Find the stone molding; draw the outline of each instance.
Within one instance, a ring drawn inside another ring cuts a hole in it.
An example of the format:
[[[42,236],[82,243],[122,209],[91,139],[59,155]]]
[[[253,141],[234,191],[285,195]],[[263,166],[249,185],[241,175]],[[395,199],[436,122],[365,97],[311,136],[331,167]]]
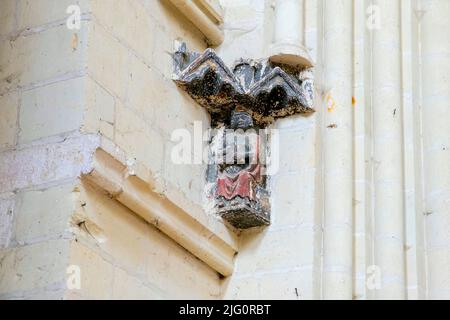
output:
[[[214,46],[220,45],[224,40],[224,32],[219,26],[223,21],[223,11],[218,1],[219,0],[199,0],[195,1],[189,0],[170,0],[171,3],[189,20],[205,35],[208,43]]]
[[[94,154],[92,171],[82,177],[92,183],[110,196],[153,225],[198,258],[222,275],[227,277],[233,273],[233,260],[237,250],[218,235],[167,198],[153,190],[150,185],[135,175],[129,175],[126,166],[101,149],[98,149]]]

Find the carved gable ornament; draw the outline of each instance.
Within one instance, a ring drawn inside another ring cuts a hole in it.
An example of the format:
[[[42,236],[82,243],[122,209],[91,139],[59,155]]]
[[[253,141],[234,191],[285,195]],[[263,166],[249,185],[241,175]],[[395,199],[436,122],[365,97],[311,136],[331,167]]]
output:
[[[267,134],[267,127],[277,118],[285,117],[295,114],[308,114],[314,112],[313,107],[314,92],[310,69],[302,69],[284,65],[277,65],[267,60],[257,61],[240,59],[230,70],[211,48],[200,54],[187,51],[184,43],[174,54],[175,66],[175,74],[174,81],[198,103],[208,111],[211,117],[212,127],[217,129],[215,135],[210,138],[210,161],[207,174],[207,197],[212,200],[215,212],[233,226],[240,229],[266,225],[270,224],[270,195],[267,185],[268,180],[266,166],[271,155],[270,146],[270,134]]]

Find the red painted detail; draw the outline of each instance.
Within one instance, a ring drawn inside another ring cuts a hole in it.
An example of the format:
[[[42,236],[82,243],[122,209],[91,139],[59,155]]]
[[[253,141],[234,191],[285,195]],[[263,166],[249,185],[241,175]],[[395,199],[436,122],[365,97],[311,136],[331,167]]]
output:
[[[247,198],[251,200],[256,200],[255,189],[256,185],[261,179],[260,171],[261,167],[260,164],[252,165],[249,169],[245,169],[232,176],[227,174],[223,173],[218,177],[217,182],[217,191],[216,196],[222,196],[228,200],[232,199],[237,196],[241,196],[243,198]]]
[[[257,184],[261,182],[261,166],[259,162],[259,137],[256,142],[256,164],[252,164],[247,168],[244,169],[233,175],[228,174],[224,172],[219,173],[217,180],[217,187],[216,196],[223,196],[225,199],[230,200],[237,196],[239,196],[243,198],[247,198],[251,200],[256,200],[256,194],[255,189]]]

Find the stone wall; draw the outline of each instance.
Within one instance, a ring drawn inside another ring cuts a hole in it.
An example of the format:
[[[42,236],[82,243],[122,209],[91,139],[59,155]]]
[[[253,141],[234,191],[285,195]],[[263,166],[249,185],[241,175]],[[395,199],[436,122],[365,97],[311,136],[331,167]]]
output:
[[[207,114],[175,86],[171,79],[173,41],[184,38],[197,50],[203,50],[206,45],[200,32],[166,1],[57,1],[46,0],[28,1],[6,1],[0,4],[2,13],[0,57],[0,209],[0,298],[213,298],[219,295],[219,275],[161,232],[116,202],[81,182],[80,177],[91,170],[93,153],[102,144],[113,145],[142,179],[158,182],[158,191],[187,208],[202,204],[204,166],[175,166],[169,160],[171,147],[170,136],[174,128],[193,128],[193,121],[199,120],[206,126],[210,123]],[[67,6],[75,4],[81,7],[81,30],[71,30],[66,26]],[[79,266],[81,273],[81,290],[69,290],[66,284],[71,266]],[[92,237],[89,227],[101,231],[102,239]]]
[[[61,298],[65,289],[66,270],[72,236],[69,230],[69,219],[73,212],[72,190],[80,173],[86,169],[90,157],[97,144],[93,136],[83,136],[78,133],[83,118],[82,113],[84,101],[84,78],[87,59],[87,18],[84,14],[80,31],[73,32],[67,28],[65,9],[72,1],[61,1],[56,5],[51,1],[7,1],[1,2],[0,53],[0,111],[1,115],[0,126],[1,137],[0,152],[1,235],[0,252],[0,294],[2,298]],[[77,1],[83,12],[88,12],[87,1]]]
[[[172,81],[174,41],[185,41],[191,51],[202,52],[207,46],[204,35],[167,0],[0,0],[0,298],[99,299],[117,298],[298,299],[450,298],[449,181],[449,48],[448,35],[449,0],[372,0],[368,1],[301,0],[302,43],[315,62],[316,112],[309,117],[297,116],[279,120],[271,126],[279,131],[279,171],[270,178],[272,223],[269,227],[237,232],[203,209],[206,165],[176,165],[170,159],[173,129],[194,130],[194,122],[199,120],[204,130],[210,127],[209,115]],[[198,243],[189,243],[203,252],[188,249],[162,230],[158,220],[146,219],[87,178],[93,169],[95,151],[101,148],[126,166],[126,174],[152,187],[148,190],[182,209],[201,230]],[[238,58],[266,58],[273,38],[274,2],[269,0],[220,0],[224,11],[224,42],[215,51],[229,66]],[[202,254],[226,247],[228,256],[237,251],[232,275],[223,278]],[[81,7],[81,29],[72,31],[66,26],[67,6],[75,4]],[[81,271],[80,289],[69,286],[74,269]],[[380,8],[380,25],[369,19],[368,9]],[[210,235],[221,245],[211,246]]]

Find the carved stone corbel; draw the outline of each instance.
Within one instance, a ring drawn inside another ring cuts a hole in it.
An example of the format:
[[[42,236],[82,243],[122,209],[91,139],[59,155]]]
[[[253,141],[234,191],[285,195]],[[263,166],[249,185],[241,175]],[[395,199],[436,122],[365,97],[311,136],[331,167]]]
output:
[[[211,48],[200,54],[187,51],[184,43],[174,54],[175,66],[175,74],[174,81],[211,114],[212,127],[218,129],[217,134],[210,139],[210,158],[214,160],[208,166],[207,180],[209,184],[208,197],[214,201],[215,212],[235,227],[242,229],[270,224],[270,195],[267,185],[267,179],[264,169],[270,151],[263,130],[277,118],[286,117],[297,113],[305,114],[313,112],[313,80],[309,75],[310,71],[265,60],[258,61],[241,59],[230,70]]]

